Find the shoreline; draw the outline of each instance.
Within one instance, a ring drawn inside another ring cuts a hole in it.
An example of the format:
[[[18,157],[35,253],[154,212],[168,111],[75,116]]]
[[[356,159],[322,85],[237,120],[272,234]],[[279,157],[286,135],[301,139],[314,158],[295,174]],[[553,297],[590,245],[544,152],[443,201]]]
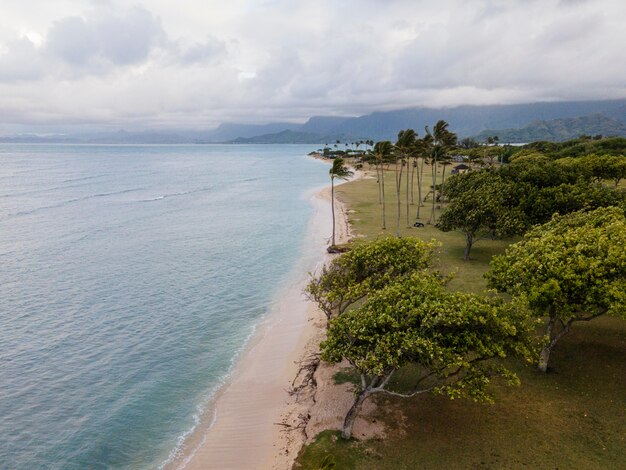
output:
[[[279,293],[268,314],[258,325],[252,337],[239,357],[229,377],[216,393],[196,429],[186,441],[182,453],[162,468],[183,469],[290,469],[299,450],[306,441],[312,406],[310,389],[294,395],[288,392],[293,388],[302,361],[316,351],[324,331],[325,318],[302,293],[309,276],[305,273],[315,271],[332,257],[325,251],[332,229],[330,198],[330,185],[318,191],[309,198],[314,209],[308,225],[306,238],[303,244],[304,254],[292,271],[295,279],[290,279]],[[337,240],[344,244],[351,236],[345,205],[336,199]]]

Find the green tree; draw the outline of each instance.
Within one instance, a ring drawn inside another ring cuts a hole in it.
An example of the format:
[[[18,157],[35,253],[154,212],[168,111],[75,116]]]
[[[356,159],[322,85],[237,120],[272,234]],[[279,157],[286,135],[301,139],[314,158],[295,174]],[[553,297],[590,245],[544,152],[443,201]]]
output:
[[[435,227],[445,232],[456,230],[461,232],[465,236],[466,244],[464,255],[464,260],[469,260],[472,247],[478,241],[484,239],[492,239],[508,237],[523,231],[526,224],[524,214],[517,208],[518,196],[515,183],[504,181],[496,173],[484,170],[479,172],[472,172],[454,176],[450,179],[448,192],[449,204],[442,213]]]
[[[335,239],[336,223],[335,219],[334,196],[334,180],[338,178],[346,180],[353,174],[344,163],[344,160],[341,158],[337,158],[333,160],[332,166],[329,172],[331,180],[331,199],[332,221],[332,242],[331,246],[335,246]]]
[[[334,259],[323,267],[318,275],[312,277],[305,290],[307,297],[316,303],[325,314],[328,320],[343,313],[350,307],[374,291],[380,289],[394,280],[418,270],[422,270],[431,267],[436,246],[434,242],[427,243],[419,239],[410,237],[404,238],[385,237],[367,243],[357,244],[349,251]]]
[[[440,276],[418,272],[370,295],[364,304],[332,320],[327,338],[321,345],[322,359],[331,363],[347,360],[360,375],[360,384],[353,403],[344,420],[342,437],[350,439],[354,421],[365,401],[374,394],[385,393],[396,396],[409,397],[428,392],[440,393],[452,398],[467,397],[477,401],[489,401],[493,399],[488,390],[492,375],[503,376],[511,384],[518,383],[517,377],[494,359],[502,359],[511,355],[530,357],[531,351],[529,340],[531,327],[523,311],[497,298],[449,292]],[[410,391],[395,391],[389,385],[395,372],[407,364],[414,364],[419,371],[419,375]]]
[[[588,212],[578,212],[561,216],[555,215],[549,223],[534,228],[526,234],[523,240],[509,247],[504,254],[493,258],[490,271],[486,275],[490,287],[527,301],[531,308],[538,316],[548,316],[544,340],[538,367],[543,372],[547,371],[551,351],[562,337],[569,332],[575,322],[588,321],[605,314],[626,315],[626,222],[623,209],[610,207]]]
[[[519,206],[530,225],[547,223],[556,212],[561,215],[582,210],[591,210],[601,207],[618,206],[624,203],[624,195],[610,188],[597,184],[582,181],[574,184],[565,183],[560,185],[541,188],[537,188],[527,184],[523,184],[524,190],[520,191]]]

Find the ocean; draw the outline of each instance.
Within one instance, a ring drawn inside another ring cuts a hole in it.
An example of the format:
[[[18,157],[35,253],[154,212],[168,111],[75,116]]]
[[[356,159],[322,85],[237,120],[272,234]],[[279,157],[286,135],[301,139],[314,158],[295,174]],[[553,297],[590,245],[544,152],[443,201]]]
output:
[[[190,434],[258,323],[270,311],[280,291],[303,256],[313,256],[305,232],[313,210],[309,196],[329,183],[327,166],[306,156],[315,146],[279,145],[116,146],[94,145],[0,145],[0,469],[158,468],[175,454],[186,436]]]

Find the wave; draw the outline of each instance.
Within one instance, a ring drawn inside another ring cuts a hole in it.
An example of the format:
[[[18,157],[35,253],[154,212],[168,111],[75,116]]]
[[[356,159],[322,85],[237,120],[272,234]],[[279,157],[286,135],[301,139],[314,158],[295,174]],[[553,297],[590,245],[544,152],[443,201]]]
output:
[[[214,186],[208,186],[206,187],[199,188],[191,190],[179,192],[164,194],[154,197],[146,199],[143,199],[136,201],[141,203],[158,201],[166,199],[171,198],[189,195],[198,193],[210,191],[210,190],[214,189]]]
[[[27,191],[15,192],[0,194],[0,198],[6,198],[15,197],[38,194],[43,193],[61,190],[64,190],[88,186],[92,183],[90,182],[83,182],[79,184],[73,184],[61,186],[55,186],[47,188],[44,188]],[[73,182],[71,181],[77,182],[86,180],[91,178],[81,178],[73,180],[67,180],[60,183]]]
[[[94,194],[78,198],[70,199],[46,206],[39,207],[24,211],[21,211],[9,214],[0,220],[2,222],[19,217],[31,215],[53,209],[64,207],[73,204],[93,199],[118,195],[130,193],[144,190],[147,188],[135,188],[112,192]]]

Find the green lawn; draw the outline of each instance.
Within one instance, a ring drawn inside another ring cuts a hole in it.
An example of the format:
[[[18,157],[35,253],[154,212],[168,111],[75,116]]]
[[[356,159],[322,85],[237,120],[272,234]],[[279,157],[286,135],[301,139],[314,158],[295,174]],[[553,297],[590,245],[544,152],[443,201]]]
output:
[[[387,439],[345,442],[332,430],[319,435],[315,442],[303,449],[294,468],[318,469],[325,457],[335,463],[335,469],[439,469],[474,468],[609,469],[626,468],[626,322],[611,318],[600,318],[589,323],[575,325],[570,334],[562,339],[551,358],[552,372],[543,375],[531,367],[513,364],[522,380],[521,387],[495,386],[496,403],[492,405],[479,404],[466,400],[451,401],[443,397],[425,395],[409,399],[379,397],[379,420],[387,422],[389,431]],[[457,272],[449,288],[467,291],[481,291],[486,287],[482,275],[487,269],[491,256],[502,251],[511,241],[480,241],[473,250],[471,262],[462,261],[464,239],[459,233],[442,233],[433,227],[407,228],[403,214],[400,234],[418,236],[428,240],[435,238],[441,242],[440,269],[446,273]],[[381,212],[375,178],[346,183],[338,188],[339,197],[354,211],[350,214],[355,231],[366,238],[395,234],[396,212],[393,174],[386,176],[387,208],[387,231],[381,230]],[[404,382],[410,382],[412,371],[406,368],[397,375],[395,387],[402,388]],[[342,381],[350,380],[350,373],[343,373],[337,378]],[[406,419],[398,422],[398,410]],[[428,215],[429,206],[421,209]]]

